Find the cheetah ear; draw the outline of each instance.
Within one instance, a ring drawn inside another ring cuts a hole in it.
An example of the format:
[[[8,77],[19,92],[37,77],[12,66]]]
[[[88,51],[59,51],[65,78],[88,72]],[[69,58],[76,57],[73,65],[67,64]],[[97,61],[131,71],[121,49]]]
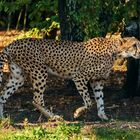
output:
[[[122,39],[122,44],[127,44],[125,43],[130,44],[134,38],[132,37],[125,37],[123,38]]]
[[[131,42],[131,37],[127,37],[123,38],[120,38],[117,40],[119,43],[118,45],[121,46],[126,44],[130,44]],[[118,41],[118,40],[119,40],[120,41]]]
[[[116,33],[111,34],[113,33],[107,33],[105,37],[106,38],[119,39],[121,38],[121,32],[114,32]]]
[[[115,32],[112,36],[112,38],[117,39],[123,38],[121,36],[121,32]]]
[[[125,43],[129,41],[131,41],[129,42],[133,41],[137,39],[134,37],[124,37],[123,39],[123,43]]]

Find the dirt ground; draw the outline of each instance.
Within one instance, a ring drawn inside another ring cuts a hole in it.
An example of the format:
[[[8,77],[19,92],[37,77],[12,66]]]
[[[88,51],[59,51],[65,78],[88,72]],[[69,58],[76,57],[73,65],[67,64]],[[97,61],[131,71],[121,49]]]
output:
[[[98,118],[97,113],[96,105],[93,94],[90,88],[89,89],[92,98],[94,103],[93,108],[88,112],[79,118],[74,120],[73,115],[74,111],[79,107],[82,106],[83,102],[82,99],[79,94],[78,94],[73,82],[62,79],[60,79],[56,77],[50,77],[48,82],[47,83],[48,87],[45,92],[44,97],[46,105],[49,108],[55,113],[59,115],[62,115],[65,120],[68,121],[75,122],[73,121],[93,122],[98,122],[102,121]],[[111,119],[109,120],[129,121],[138,122],[140,119],[140,97],[137,97],[129,99],[121,98],[124,94],[124,92],[120,86],[115,85],[115,87],[106,87],[104,91],[105,95],[105,109],[107,116]],[[32,104],[32,99],[33,95],[32,92],[32,87],[28,80],[25,84],[25,85],[14,94],[7,102],[4,107],[4,115],[10,117],[13,122],[17,123],[21,123],[27,118],[30,123],[37,123],[37,121],[40,115],[40,112],[35,109]],[[42,122],[47,122],[47,118],[43,117]],[[7,76],[7,74],[4,78],[6,82]],[[136,123],[138,126],[136,127],[140,127],[139,126],[138,124],[140,123]]]

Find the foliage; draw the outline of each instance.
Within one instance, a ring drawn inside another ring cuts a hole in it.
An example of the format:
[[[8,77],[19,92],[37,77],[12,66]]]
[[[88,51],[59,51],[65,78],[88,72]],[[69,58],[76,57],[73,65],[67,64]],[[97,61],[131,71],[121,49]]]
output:
[[[127,0],[129,1],[121,0],[101,0],[103,1],[95,0],[87,0],[89,1],[78,0],[72,1],[68,0],[66,1],[67,5],[66,9],[68,10],[67,16],[65,16],[69,19],[67,24],[72,24],[69,26],[74,26],[74,30],[76,30],[78,38],[81,38],[78,40],[86,40],[93,37],[100,36],[105,36],[107,32],[111,32],[113,33],[117,31],[123,31],[124,25],[127,24],[130,19],[139,17],[137,11],[138,13],[139,8],[137,5],[137,1],[133,0]],[[18,29],[36,28],[40,30],[46,30],[45,33],[49,35],[49,31],[55,28],[59,29],[58,6],[58,0],[33,0],[35,1],[29,0],[11,0],[13,1],[5,0],[1,0],[0,3],[0,15],[1,17],[0,22],[0,26],[4,28],[6,25],[8,30],[10,27]],[[67,30],[70,32],[68,28]]]
[[[50,27],[53,21],[58,21],[57,10],[57,1],[55,0],[54,1],[50,0],[41,0],[39,1],[38,1],[30,7],[30,11],[29,18],[31,20],[30,25],[30,27],[38,27],[39,29],[46,28]]]
[[[27,38],[29,37],[36,38],[42,38],[43,37],[39,29],[37,28],[34,28],[30,29],[30,30],[26,32],[27,31],[22,31],[19,35],[15,37],[15,41],[17,39]]]
[[[11,133],[11,135],[6,139],[19,140],[35,140],[33,139],[42,140],[46,140],[44,139],[53,140],[62,140],[66,139],[66,140],[73,136],[74,135],[78,134],[80,131],[81,126],[79,125],[67,125],[62,123],[62,124],[59,125],[55,128],[50,128],[52,127],[46,128],[41,127],[43,126],[38,127],[30,128],[32,127],[27,127],[21,131],[17,131],[16,133]]]
[[[96,135],[97,136],[99,140],[101,139],[102,140],[136,140],[140,139],[140,135],[138,130],[128,129],[130,130],[125,129],[121,129],[113,128],[115,129],[109,128],[104,129],[106,128],[97,128],[99,129],[95,129]]]
[[[135,18],[138,17],[137,12],[137,2],[132,0],[130,0],[127,2],[126,2],[123,0],[112,0],[114,1],[106,0],[100,1],[96,0],[92,0],[86,1],[76,0],[77,10],[72,11],[70,12],[70,16],[74,21],[76,23],[81,23],[78,25],[80,25],[82,29],[80,30],[84,30],[85,39],[91,38],[97,36],[105,36],[107,32],[111,32],[113,33],[117,31],[123,31],[124,26],[131,18]]]
[[[57,7],[57,2],[56,0],[50,1],[52,0],[41,0],[37,1],[27,0],[15,0],[11,1],[7,0],[1,0],[0,5],[1,19],[0,23],[4,26],[3,28],[7,26],[5,25],[10,26],[6,28],[10,28],[11,25],[12,27],[16,25],[16,28],[18,28],[22,26],[24,28],[22,29],[29,28],[48,29],[54,22],[58,24]],[[60,27],[56,25],[55,27],[59,28]],[[17,22],[16,24],[14,23]]]
[[[44,36],[49,36],[47,37],[51,36],[51,31],[56,28],[58,29],[59,27],[59,23],[58,23],[54,21],[53,21],[51,25],[49,25],[51,26],[47,28],[49,29],[42,28],[44,29],[32,28],[27,31],[21,31],[21,32],[17,37],[16,35],[15,40],[18,39],[26,38],[30,37],[35,38],[44,38]],[[59,39],[57,38],[60,36],[56,35],[55,39]]]
[[[59,126],[51,126],[51,125],[47,127],[45,125],[35,126],[33,127],[29,126],[28,122],[25,124],[24,122],[24,127],[23,129],[13,128],[12,126],[7,128],[8,127],[0,127],[0,139],[3,140],[47,140],[81,140],[85,139],[96,140],[135,140],[140,139],[140,131],[138,130],[125,128],[119,128],[121,127],[115,128],[99,127],[97,128],[86,125],[86,127],[81,124],[67,124],[63,122],[61,122],[57,125]],[[4,124],[6,123],[3,123],[9,120],[10,119],[3,119],[5,120],[1,120],[0,125],[2,126]],[[5,134],[6,132],[6,136]]]

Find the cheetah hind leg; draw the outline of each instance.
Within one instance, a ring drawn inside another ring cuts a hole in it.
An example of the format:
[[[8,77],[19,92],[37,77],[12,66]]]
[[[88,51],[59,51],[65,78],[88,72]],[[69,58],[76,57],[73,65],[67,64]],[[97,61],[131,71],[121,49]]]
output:
[[[24,79],[21,68],[16,65],[17,64],[12,63],[9,65],[10,73],[10,78],[7,83],[3,90],[1,91],[0,96],[0,117],[3,118],[3,104],[6,103],[7,99],[13,94],[14,94],[15,91],[24,84]]]
[[[48,75],[46,71],[44,71],[48,68],[45,68],[45,66],[41,68],[39,67],[35,69],[40,69],[41,73],[38,71],[32,71],[32,73],[30,73],[30,78],[32,82],[34,91],[33,94],[34,94],[33,99],[33,104],[35,107],[36,108],[41,112],[41,116],[42,116],[42,114],[46,117],[50,119],[55,118],[59,118],[58,116],[53,114],[48,108],[47,110],[45,106],[43,94],[46,88],[46,82],[48,78]],[[40,117],[39,117],[38,121],[40,122],[42,118]]]

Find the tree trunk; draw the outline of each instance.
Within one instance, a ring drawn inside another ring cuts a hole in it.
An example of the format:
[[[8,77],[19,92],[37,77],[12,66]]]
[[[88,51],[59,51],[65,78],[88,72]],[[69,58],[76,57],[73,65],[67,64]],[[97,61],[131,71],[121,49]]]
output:
[[[137,64],[139,64],[138,60],[136,60],[133,58],[129,58],[127,64],[127,72],[126,87],[126,97],[132,97],[137,96],[137,88],[138,74],[138,69],[139,65]]]
[[[138,93],[140,97],[140,60],[138,60],[138,76],[137,87],[137,91],[136,89],[137,95]],[[138,8],[138,38],[140,41],[140,8]],[[137,0],[137,6],[140,7],[140,0]]]
[[[129,97],[140,96],[140,60],[136,60],[133,58],[129,58],[128,61],[127,68],[127,72],[126,87],[125,85],[126,89],[126,96]],[[127,36],[134,36],[139,39],[140,39],[140,18],[139,16],[134,22],[136,23],[137,27],[135,30],[133,27],[133,29],[127,32]],[[140,1],[138,0],[137,1],[137,6],[140,6]],[[137,10],[138,8],[137,14],[138,12],[138,16],[140,15],[140,10],[138,7]]]
[[[80,29],[80,25],[77,23],[76,22],[73,16],[73,15],[77,10],[77,2],[72,0],[58,0],[58,10],[60,21],[61,37],[62,40],[66,40],[79,41],[83,41],[83,39],[80,34],[83,32]]]

